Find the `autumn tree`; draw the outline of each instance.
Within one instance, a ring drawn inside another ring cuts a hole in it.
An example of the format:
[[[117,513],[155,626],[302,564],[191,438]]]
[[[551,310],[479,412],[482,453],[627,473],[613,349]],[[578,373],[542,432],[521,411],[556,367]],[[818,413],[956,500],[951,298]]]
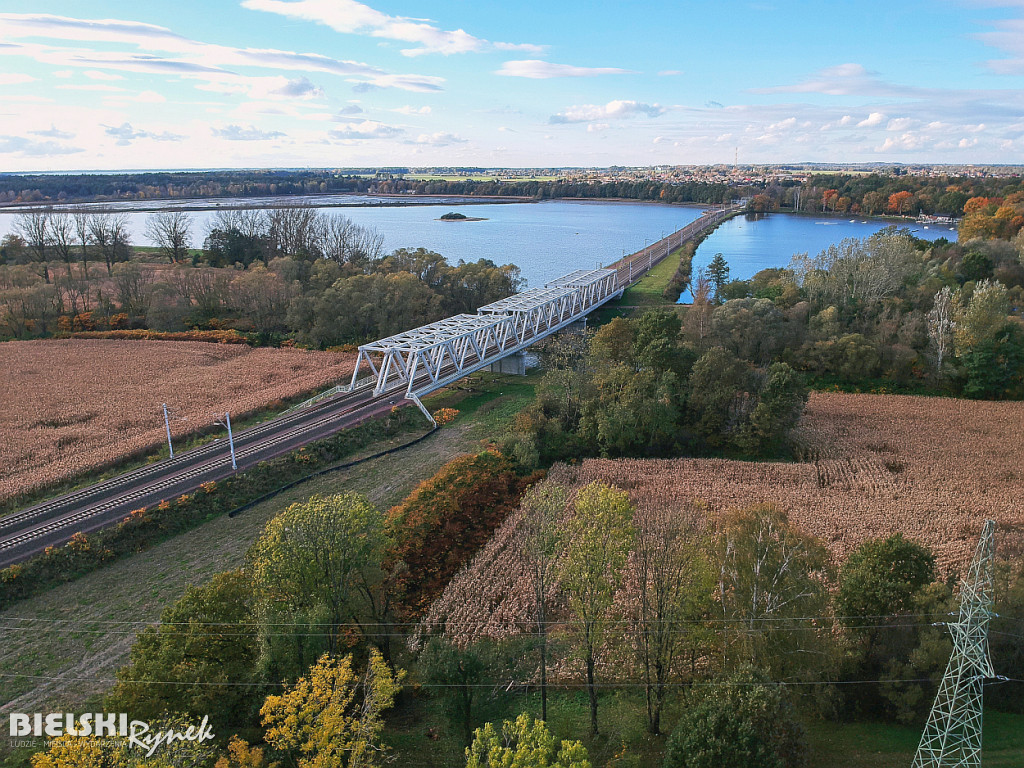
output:
[[[730,664],[749,663],[766,670],[776,679],[795,676],[804,666],[803,661],[791,659],[789,651],[802,647],[807,657],[814,658],[815,627],[800,623],[801,617],[822,616],[827,605],[826,576],[829,563],[828,552],[818,540],[798,530],[781,509],[768,505],[759,505],[732,513],[725,519],[721,539],[718,593],[727,636],[736,633],[726,647],[726,656],[733,655]],[[796,626],[805,631],[794,632]]]
[[[212,764],[216,757],[217,749],[213,742],[207,739],[170,739],[158,747],[151,757],[147,751],[130,742],[128,736],[108,736],[98,738],[65,734],[48,741],[47,751],[34,754],[31,759],[32,768],[196,768]],[[195,735],[201,722],[174,715],[165,715],[148,721],[151,733],[172,730],[177,734],[185,734],[191,727]]]
[[[659,507],[639,509],[636,516],[636,545],[633,557],[635,574],[623,587],[632,644],[643,673],[646,700],[648,732],[655,734],[660,733],[662,712],[671,681],[676,677],[683,655],[689,656],[691,668],[696,666],[697,660],[713,642],[705,622],[711,617],[714,576],[709,558],[701,546],[701,531],[696,507],[686,510]]]
[[[560,548],[564,554],[559,567],[560,582],[573,616],[572,630],[577,642],[577,652],[583,662],[590,705],[591,733],[598,734],[598,706],[595,669],[609,624],[609,613],[616,591],[621,584],[625,565],[634,539],[633,508],[625,492],[595,481],[579,490],[572,513],[561,526]]]
[[[902,215],[909,210],[910,202],[913,198],[913,193],[908,191],[900,191],[890,195],[887,204],[887,211],[891,213]]]
[[[548,623],[549,619],[548,606],[551,592],[555,579],[555,567],[559,541],[558,523],[568,500],[567,491],[561,486],[550,482],[537,485],[528,490],[521,502],[522,530],[521,544],[523,561],[533,581],[533,614],[538,640],[542,719],[547,721]]]
[[[313,651],[324,647],[331,652],[352,638],[372,637],[377,628],[372,616],[371,603],[382,578],[381,564],[388,541],[383,514],[359,494],[347,492],[328,496],[315,495],[306,502],[293,504],[267,524],[261,537],[254,542],[247,555],[260,610],[266,624],[264,635],[264,663],[271,678],[287,677],[308,665],[306,660]],[[274,628],[275,620],[295,623],[293,637]]]
[[[372,650],[365,670],[361,675],[356,671],[351,654],[339,660],[325,654],[309,672],[281,695],[268,696],[260,712],[267,742],[276,749],[286,753],[298,768],[372,768],[384,765],[387,749],[380,739],[384,727],[383,713],[392,707],[396,695],[400,692],[404,671],[394,673],[378,651]]]
[[[466,749],[466,768],[591,768],[588,752],[580,741],[557,740],[548,730],[543,720],[532,719],[528,714],[521,714],[514,721],[504,720],[500,734],[492,723],[488,723],[482,728],[476,730],[471,746]]]

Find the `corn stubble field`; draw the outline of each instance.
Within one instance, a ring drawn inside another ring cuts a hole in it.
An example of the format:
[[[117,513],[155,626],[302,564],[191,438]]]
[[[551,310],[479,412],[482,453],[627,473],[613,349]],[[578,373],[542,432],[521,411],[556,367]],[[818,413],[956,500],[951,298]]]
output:
[[[695,502],[700,503],[705,524],[713,530],[722,513],[764,502],[784,508],[795,525],[825,542],[837,564],[862,541],[899,532],[932,548],[943,574],[960,574],[967,567],[986,517],[996,520],[997,554],[1004,559],[1024,556],[1024,461],[1021,457],[1024,403],[975,401],[883,395],[813,393],[798,432],[800,463],[746,462],[716,459],[628,460],[588,460],[577,466],[556,465],[547,478],[574,489],[599,479],[624,489],[638,507],[667,508],[692,517]],[[529,619],[533,590],[527,571],[521,563],[521,519],[518,513],[511,515],[467,569],[457,576],[425,617],[424,625],[469,628],[467,635],[501,637]]]
[[[354,355],[283,348],[251,348],[245,345],[198,342],[91,340],[62,340],[14,341],[0,344],[0,436],[0,501],[66,480],[163,444],[165,437],[161,404],[166,402],[172,410],[171,432],[177,438],[208,427],[227,410],[234,419],[351,376]]]

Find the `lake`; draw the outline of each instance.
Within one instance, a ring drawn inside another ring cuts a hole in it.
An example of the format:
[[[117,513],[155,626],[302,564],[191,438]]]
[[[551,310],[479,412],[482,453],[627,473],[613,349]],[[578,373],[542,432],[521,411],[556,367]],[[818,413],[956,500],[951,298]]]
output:
[[[706,267],[716,253],[722,253],[730,268],[729,279],[747,279],[764,268],[787,267],[793,255],[806,252],[813,256],[846,238],[866,238],[894,222],[874,219],[847,219],[776,213],[758,217],[738,216],[722,224],[701,243],[693,259],[693,276],[697,275],[699,269]],[[899,222],[896,226],[909,228],[916,237],[933,240],[943,237],[951,241],[958,239],[955,226]],[[687,291],[681,300],[690,301],[691,295]]]
[[[701,215],[702,207],[633,202],[573,201],[485,204],[456,207],[453,201],[427,203],[421,200],[415,205],[324,207],[325,212],[344,215],[361,225],[377,228],[383,235],[386,252],[403,247],[424,247],[441,253],[452,262],[489,258],[499,264],[516,263],[532,288],[572,270],[606,265],[683,226]],[[793,253],[808,251],[815,253],[845,237],[865,237],[888,224],[880,221],[851,222],[830,218],[776,214],[754,221],[739,216],[721,225],[698,249],[694,262],[694,273],[720,251],[730,264],[732,278],[747,278],[762,268],[787,265]],[[135,245],[150,245],[144,233],[148,213],[127,210],[129,225]],[[215,211],[190,212],[194,246],[200,246]],[[918,236],[956,238],[947,227],[924,229],[915,223]],[[0,210],[0,237],[12,230],[17,213]],[[453,209],[485,221],[438,221],[441,215]]]

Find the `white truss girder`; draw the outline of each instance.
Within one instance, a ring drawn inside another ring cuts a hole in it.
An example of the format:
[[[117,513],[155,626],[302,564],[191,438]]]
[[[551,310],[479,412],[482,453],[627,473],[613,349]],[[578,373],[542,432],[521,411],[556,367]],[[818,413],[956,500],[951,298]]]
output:
[[[377,395],[405,384],[407,398],[415,399],[524,349],[537,341],[578,320],[598,306],[619,293],[616,270],[579,270],[541,288],[526,291],[480,308],[477,315],[462,314],[360,346],[352,381],[354,388],[364,362],[374,380],[374,390]]]

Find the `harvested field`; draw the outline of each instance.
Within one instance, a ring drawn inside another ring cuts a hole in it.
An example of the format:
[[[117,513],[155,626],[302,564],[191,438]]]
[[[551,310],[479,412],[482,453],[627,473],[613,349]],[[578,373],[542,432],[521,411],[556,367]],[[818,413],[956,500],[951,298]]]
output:
[[[174,410],[170,428],[175,437],[209,428],[215,418],[228,410],[235,418],[350,376],[355,356],[348,354],[190,342],[94,340],[38,340],[0,343],[0,482],[0,500],[62,481],[160,445],[165,439],[161,403]]]
[[[766,501],[782,507],[800,528],[822,539],[838,562],[864,540],[900,532],[931,547],[944,574],[961,573],[968,563],[986,518],[996,519],[997,553],[1004,559],[1024,556],[1024,402],[1001,403],[901,396],[814,393],[798,431],[803,463],[762,463],[709,459],[645,460],[588,460],[577,466],[556,465],[548,479],[574,488],[599,479],[627,490],[635,504],[686,510],[692,501],[704,502],[710,526],[724,512]],[[474,627],[478,633],[499,636],[527,617],[532,587],[520,560],[519,515],[513,514],[466,570],[457,576],[429,612],[425,622]]]

